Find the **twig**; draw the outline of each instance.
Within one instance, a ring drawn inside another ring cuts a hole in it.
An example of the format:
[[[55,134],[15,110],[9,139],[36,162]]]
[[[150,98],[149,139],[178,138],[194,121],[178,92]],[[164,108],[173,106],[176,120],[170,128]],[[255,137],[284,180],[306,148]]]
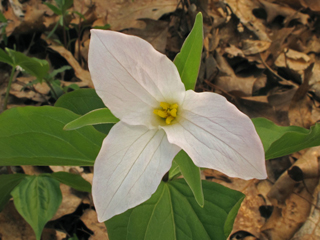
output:
[[[280,83],[288,85],[292,85],[298,87],[298,84],[296,84],[292,82],[287,80],[280,76],[272,69],[271,69],[263,59],[261,55],[261,53],[259,53],[259,56],[261,61],[266,68],[276,77],[282,81]]]
[[[15,79],[16,77],[19,73],[20,71],[15,72],[16,68],[15,70],[15,67],[12,67],[12,69],[9,80],[6,93],[3,107],[3,110],[6,110],[7,108],[8,99],[10,90],[11,89],[11,85],[14,77]]]

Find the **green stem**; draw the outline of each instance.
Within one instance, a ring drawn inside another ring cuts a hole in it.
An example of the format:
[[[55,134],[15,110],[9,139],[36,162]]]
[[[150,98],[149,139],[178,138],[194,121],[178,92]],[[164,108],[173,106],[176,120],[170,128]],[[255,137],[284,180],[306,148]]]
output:
[[[12,82],[14,77],[15,69],[16,66],[13,66],[12,69],[9,81],[7,88],[7,89],[4,102],[3,110],[6,110],[7,108],[8,99],[11,86]]]
[[[64,46],[67,50],[67,40],[66,33],[65,24],[65,20],[64,16],[62,16],[63,22],[63,27],[62,25],[63,29],[63,36],[64,42]]]
[[[46,84],[47,84],[52,92],[52,94],[53,94],[55,99],[57,100],[58,99],[58,95],[57,94],[52,86],[52,85],[49,81],[45,79]]]

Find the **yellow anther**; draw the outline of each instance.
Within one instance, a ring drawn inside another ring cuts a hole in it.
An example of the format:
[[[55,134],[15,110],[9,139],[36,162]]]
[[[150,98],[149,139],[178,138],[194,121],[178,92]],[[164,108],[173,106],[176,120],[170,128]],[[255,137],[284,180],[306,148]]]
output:
[[[169,116],[168,115],[167,111],[163,110],[160,110],[156,109],[152,112],[155,114],[161,117],[161,118],[165,118]]]
[[[178,108],[178,104],[173,104],[169,106],[171,107],[169,108],[173,109],[177,109]]]
[[[166,124],[171,124],[171,123],[177,116],[177,112],[178,104],[171,104],[171,105],[165,102],[160,102],[160,106],[162,109],[163,110],[158,109],[154,109],[153,113],[164,119],[165,119]]]
[[[169,104],[165,102],[160,102],[160,106],[165,110],[168,110],[166,109],[170,108],[170,104]]]
[[[176,117],[177,115],[177,109],[175,108],[173,109],[168,111],[168,112],[172,117]]]
[[[174,117],[172,116],[168,116],[166,119],[166,124],[169,124],[167,125],[171,124],[171,123],[174,119]]]

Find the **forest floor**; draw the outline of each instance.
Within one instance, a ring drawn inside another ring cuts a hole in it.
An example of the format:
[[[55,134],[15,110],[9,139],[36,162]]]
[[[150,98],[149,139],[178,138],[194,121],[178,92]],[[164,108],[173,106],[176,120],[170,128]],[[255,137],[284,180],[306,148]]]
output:
[[[67,65],[71,68],[58,75],[54,86],[58,95],[76,88],[93,87],[88,68],[88,50],[90,39],[90,29],[97,26],[138,36],[148,41],[159,51],[165,54],[172,60],[179,51],[192,26],[197,13],[202,11],[204,22],[204,45],[196,92],[209,91],[221,94],[251,118],[264,117],[282,126],[297,125],[308,129],[320,120],[320,2],[316,0],[200,0],[196,1],[188,0],[133,0],[75,0],[65,19],[65,29],[59,25],[50,38],[46,38],[61,18],[39,0],[6,0],[0,6],[6,20],[1,22],[2,36],[1,46],[17,50],[31,57],[35,57],[48,60],[52,70]],[[268,180],[246,180],[230,178],[214,170],[203,170],[203,178],[242,192],[246,195],[235,221],[234,227],[229,239],[263,239],[278,240],[282,239],[309,240],[320,239],[320,198],[319,173],[309,176],[308,172],[319,168],[320,147],[314,147],[283,157],[267,161]],[[105,224],[97,222],[97,216],[92,207],[91,196],[70,189],[70,187],[60,184],[64,199],[54,218],[46,226],[42,239],[66,239],[75,235],[80,239],[108,239]],[[16,71],[16,81],[11,85],[8,107],[54,105],[56,98],[45,83],[29,84],[35,79]],[[11,201],[0,214],[0,240],[35,239],[32,229],[19,215],[15,209]],[[21,166],[12,169],[29,174],[35,174],[48,171],[59,171],[76,172],[92,183],[92,169],[84,171],[82,167],[41,167]],[[0,102],[2,107],[11,69],[8,65],[0,63]],[[296,173],[289,171],[294,163],[303,173],[297,182]],[[0,174],[6,172],[6,168],[0,168]]]

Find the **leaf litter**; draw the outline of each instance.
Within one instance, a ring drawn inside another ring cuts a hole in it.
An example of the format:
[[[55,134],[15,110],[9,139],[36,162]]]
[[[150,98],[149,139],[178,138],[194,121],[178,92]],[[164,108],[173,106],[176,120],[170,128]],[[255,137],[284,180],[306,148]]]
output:
[[[61,88],[75,84],[81,87],[93,87],[87,65],[90,26],[101,26],[141,37],[148,41],[159,51],[165,53],[171,60],[178,53],[186,36],[191,30],[196,13],[202,11],[204,18],[204,47],[199,75],[196,87],[196,91],[211,91],[221,94],[250,117],[265,117],[282,126],[296,125],[308,128],[319,121],[320,91],[320,37],[319,2],[315,0],[282,0],[278,1],[264,0],[201,0],[194,4],[190,1],[168,0],[164,1],[144,0],[129,1],[75,0],[72,8],[83,15],[85,19],[76,14],[71,14],[68,19],[70,39],[75,43],[67,48],[62,46],[62,29],[58,28],[56,33],[49,39],[43,34],[51,31],[59,19],[50,9],[38,0],[30,0],[22,2],[11,0],[5,5],[1,5],[2,11],[8,22],[5,29],[9,47],[17,46],[18,50],[27,52],[28,56],[34,56],[48,60],[53,70],[66,64],[73,68],[57,75]],[[267,162],[269,179],[264,181],[232,179],[216,171],[205,169],[203,173],[206,178],[242,192],[247,196],[240,209],[232,232],[228,239],[320,239],[319,189],[319,146]],[[75,234],[83,239],[99,239],[107,237],[105,226],[97,223],[90,195],[78,192],[61,183],[63,202],[55,218],[48,225],[42,239],[62,239]],[[31,105],[54,104],[55,100],[46,83],[28,84],[35,79],[20,71],[10,91],[9,107]],[[0,224],[0,231],[4,240],[8,229],[13,233],[20,234],[17,239],[33,239],[32,232],[22,219],[16,220],[13,206],[11,201],[0,215],[4,224]],[[5,94],[9,69],[1,68],[0,93]],[[92,168],[75,168],[88,181],[92,180]],[[42,167],[41,172],[75,171],[71,169],[59,169]],[[23,167],[17,170],[30,174],[38,174],[38,169]],[[76,27],[83,27],[80,34],[76,32]],[[71,219],[76,220],[74,224],[67,223]],[[6,169],[1,169],[1,173],[5,173]],[[9,239],[15,239],[12,234]]]

